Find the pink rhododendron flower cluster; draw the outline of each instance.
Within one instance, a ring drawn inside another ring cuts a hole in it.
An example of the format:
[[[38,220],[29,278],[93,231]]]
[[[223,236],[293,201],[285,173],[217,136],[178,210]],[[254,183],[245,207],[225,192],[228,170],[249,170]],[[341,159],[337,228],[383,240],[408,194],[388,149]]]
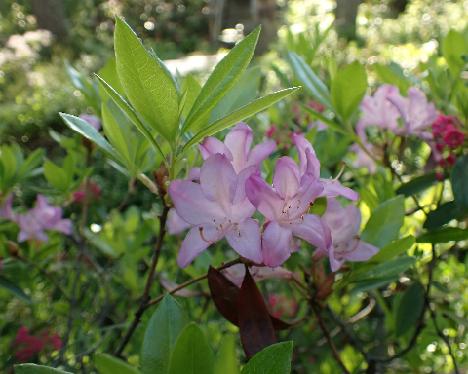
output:
[[[62,346],[62,341],[58,335],[47,330],[43,331],[36,335],[31,334],[26,326],[21,326],[18,331],[14,341],[15,349],[16,350],[15,355],[16,359],[20,362],[26,362],[33,358],[40,353],[46,350],[59,350]]]
[[[100,197],[101,193],[101,189],[98,184],[92,181],[88,181],[87,183],[81,185],[78,190],[75,191],[72,196],[72,201],[79,204],[85,201],[86,198],[90,200],[98,199]]]
[[[361,106],[361,117],[356,127],[357,133],[361,140],[361,146],[354,144],[350,149],[356,154],[355,167],[363,167],[368,169],[373,174],[376,170],[376,166],[374,160],[368,155],[378,155],[379,151],[368,139],[366,129],[370,127],[375,127],[381,130],[385,130],[400,136],[416,136],[426,141],[430,142],[433,138],[431,130],[431,126],[437,117],[437,112],[434,104],[430,103],[423,92],[415,87],[411,87],[408,91],[408,97],[402,96],[397,87],[387,84],[379,87],[372,96],[366,95],[362,101]],[[366,148],[367,152],[362,149],[362,145]]]
[[[293,134],[293,140],[299,156],[299,166],[290,156],[277,159],[272,186],[261,177],[260,163],[276,149],[270,140],[251,149],[252,131],[246,124],[239,124],[230,131],[224,142],[211,137],[206,139],[200,147],[205,162],[199,170],[192,171],[190,179],[176,180],[170,184],[169,192],[176,209],[169,214],[169,232],[175,233],[189,228],[178,255],[177,261],[180,267],[186,267],[195,257],[212,244],[224,238],[239,255],[259,265],[277,267],[284,263],[297,248],[294,238],[301,239],[315,246],[319,254],[327,254],[330,258],[332,269],[336,271],[344,260],[357,261],[366,260],[376,252],[376,248],[362,244],[357,237],[357,230],[348,230],[340,233],[333,239],[334,228],[330,228],[325,218],[309,213],[309,208],[318,197],[333,199],[339,196],[355,201],[358,197],[356,192],[340,184],[337,180],[320,178],[320,164],[310,143],[301,134]],[[356,223],[356,211],[345,207],[342,214],[350,215],[349,220]],[[256,210],[264,216],[262,224],[252,217]],[[347,240],[353,245],[345,246],[342,240]]]
[[[48,238],[45,231],[56,231],[67,235],[71,234],[72,225],[70,219],[62,219],[62,210],[60,207],[49,205],[47,198],[42,195],[38,195],[34,207],[25,213],[15,213],[12,208],[12,202],[13,198],[11,194],[0,207],[0,217],[17,223],[20,228],[18,236],[18,241],[23,242],[28,240],[32,240],[42,242],[47,242]]]
[[[271,294],[268,298],[268,302],[271,312],[272,316],[279,318],[290,318],[295,316],[297,312],[298,308],[298,304],[294,299],[283,294]]]

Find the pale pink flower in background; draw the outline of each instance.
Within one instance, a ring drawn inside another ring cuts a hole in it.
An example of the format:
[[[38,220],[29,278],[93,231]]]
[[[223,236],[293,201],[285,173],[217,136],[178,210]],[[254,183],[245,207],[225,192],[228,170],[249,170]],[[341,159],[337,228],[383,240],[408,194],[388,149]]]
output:
[[[303,173],[291,157],[282,157],[277,161],[273,180],[273,186],[268,185],[258,174],[254,174],[247,180],[246,187],[247,196],[252,203],[266,219],[265,226],[262,237],[262,245],[263,263],[270,267],[276,267],[286,261],[294,250],[293,236],[300,238],[318,247],[328,248],[331,243],[330,232],[319,217],[308,213],[311,203],[322,194],[324,188],[322,184],[311,172],[316,166],[316,160],[308,149],[304,152],[307,159]]]
[[[358,207],[353,205],[343,206],[335,199],[329,197],[326,211],[322,218],[331,231],[332,245],[326,250],[323,248],[318,248],[316,253],[320,256],[328,256],[330,261],[330,265],[333,272],[337,271],[345,261],[365,261],[369,259],[378,252],[378,248],[370,244],[360,240],[359,233],[361,221],[361,214]]]
[[[243,123],[239,123],[231,130],[227,134],[223,143],[215,137],[206,137],[199,147],[204,160],[214,154],[223,154],[232,164],[236,173],[240,172],[244,169],[251,166],[259,166],[261,162],[269,156],[276,148],[276,143],[272,140],[268,140],[255,146],[251,149],[253,138],[253,133],[250,127]]]
[[[349,149],[356,155],[356,159],[354,160],[353,167],[358,168],[366,168],[370,174],[374,174],[377,170],[377,166],[375,162],[359,145],[355,143]],[[363,144],[372,155],[373,149],[372,144],[368,143]]]
[[[101,128],[101,124],[100,119],[96,116],[89,114],[82,114],[78,117],[82,119],[92,126],[95,130],[99,131]]]
[[[0,203],[0,218],[5,218],[3,219],[14,221],[16,220],[16,216],[12,208],[13,195],[10,194],[4,199],[2,203]]]
[[[177,259],[178,265],[185,268],[197,256],[212,244],[222,239],[226,238],[231,247],[240,255],[257,263],[262,263],[262,258],[260,244],[260,230],[257,221],[251,218],[255,208],[246,197],[245,190],[245,180],[256,171],[255,167],[246,168],[237,175],[233,166],[228,158],[221,154],[214,154],[207,159],[200,170],[200,182],[198,183],[188,180],[175,180],[170,184],[169,193],[174,203],[177,215],[191,226],[181,246]]]
[[[399,111],[404,123],[404,129],[399,129],[398,133],[406,135],[414,135],[419,136],[424,139],[432,139],[431,127],[433,123],[437,118],[437,112],[433,103],[429,103],[424,93],[416,87],[411,87],[408,92],[408,97],[396,96],[396,95],[389,97],[389,99]]]
[[[18,241],[21,242],[28,240],[36,240],[42,242],[46,242],[48,238],[44,231],[48,230],[60,232],[67,235],[71,234],[72,225],[70,219],[62,219],[62,210],[60,207],[49,205],[46,197],[42,195],[38,195],[36,201],[35,206],[26,213],[17,215],[16,220],[20,228],[20,231],[18,237]]]
[[[389,99],[392,98],[402,98],[397,87],[386,84],[379,87],[372,96],[368,95],[365,96],[361,103],[361,110],[362,114],[358,126],[358,134],[360,129],[370,126],[377,126],[383,129],[394,131],[396,131],[398,127],[398,118],[401,116],[398,110]]]

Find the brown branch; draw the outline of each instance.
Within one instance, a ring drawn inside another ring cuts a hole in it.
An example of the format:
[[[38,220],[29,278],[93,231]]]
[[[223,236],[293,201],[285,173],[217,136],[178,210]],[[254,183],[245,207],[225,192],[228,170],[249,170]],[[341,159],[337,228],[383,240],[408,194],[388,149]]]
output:
[[[134,318],[121,343],[114,354],[120,358],[124,349],[130,340],[140,321],[149,299],[150,298],[149,293],[154,281],[156,268],[159,260],[160,254],[166,231],[166,223],[169,207],[163,202],[164,206],[163,211],[159,219],[159,234],[153,255],[151,264],[144,290],[140,300],[140,303],[137,310],[134,315]]]

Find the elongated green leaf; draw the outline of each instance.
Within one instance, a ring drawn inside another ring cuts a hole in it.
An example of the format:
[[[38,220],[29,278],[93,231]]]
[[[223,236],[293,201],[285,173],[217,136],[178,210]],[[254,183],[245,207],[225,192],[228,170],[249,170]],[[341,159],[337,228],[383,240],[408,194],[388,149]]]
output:
[[[438,181],[435,176],[435,172],[430,172],[430,173],[420,176],[414,178],[408,182],[401,185],[396,191],[397,194],[401,194],[405,196],[410,196],[425,190]]]
[[[468,240],[468,229],[464,229],[452,227],[446,227],[440,229],[423,234],[416,239],[417,243],[445,243],[453,241],[459,241]]]
[[[421,313],[424,303],[424,287],[419,282],[415,282],[406,289],[396,308],[395,321],[395,333],[397,337],[404,335],[410,329],[414,328],[415,324]]]
[[[397,256],[406,252],[415,242],[415,238],[412,235],[393,241],[385,246],[375,255],[374,255],[370,261],[375,262],[382,262],[387,261]]]
[[[183,150],[199,142],[204,138],[227,128],[257,113],[262,111],[277,102],[296,91],[299,87],[293,87],[276,92],[262,97],[246,105],[231,113],[225,117],[218,120],[196,134],[185,144]]]
[[[68,177],[68,175],[64,169],[58,166],[51,161],[47,159],[44,163],[44,175],[47,179],[48,183],[58,190],[66,191],[71,181]]]
[[[458,159],[454,167],[451,172],[450,179],[455,200],[458,206],[468,212],[468,155],[464,155]]]
[[[331,84],[331,96],[333,105],[336,111],[342,119],[345,123],[356,110],[365,94],[367,87],[367,75],[364,66],[357,62],[351,64],[339,69]]]
[[[458,205],[456,201],[451,201],[441,205],[436,209],[428,213],[426,221],[424,223],[423,227],[429,230],[432,230],[444,225],[453,219],[460,219],[468,214],[466,209],[464,209]]]
[[[146,50],[137,36],[127,23],[118,17],[115,25],[114,43],[116,58],[116,66],[120,81],[131,104],[153,128],[163,135],[166,139],[171,140],[175,137],[178,127],[178,96],[174,81],[161,61]]]
[[[145,137],[153,146],[156,151],[166,160],[164,153],[147,127],[140,120],[134,110],[126,100],[105,81],[100,77],[96,75],[96,76],[101,87],[104,91],[114,102],[122,111],[133,124]]]
[[[190,323],[183,330],[178,338],[172,355],[169,373],[172,374],[195,374],[199,373],[208,374],[212,374],[214,369],[214,360],[213,353],[202,330],[194,323]]]
[[[139,372],[137,369],[129,365],[129,364],[122,360],[108,354],[99,353],[95,355],[94,362],[99,373],[102,374],[138,374]]]
[[[214,366],[214,374],[240,374],[240,364],[237,358],[236,351],[236,341],[234,335],[230,334],[224,336],[220,344],[219,350],[218,350]]]
[[[404,74],[403,68],[399,65],[393,62],[389,63],[391,64],[385,65],[377,63],[372,65],[372,67],[375,71],[382,82],[392,84],[397,86],[402,94],[406,95],[408,90],[411,85],[410,81]]]
[[[71,372],[65,371],[51,367],[48,366],[38,365],[30,363],[25,363],[27,364],[21,364],[15,365],[15,374],[72,374]]]
[[[349,135],[349,131],[348,131],[331,119],[330,119],[321,113],[317,112],[308,106],[304,105],[302,107],[314,118],[324,123],[331,129],[335,131],[339,132],[343,134]]]
[[[180,332],[187,323],[187,318],[183,310],[177,301],[172,296],[167,295],[161,302],[157,309],[152,316],[146,328],[140,358],[140,365],[143,374],[163,374],[168,373],[170,362],[171,353],[176,343],[176,340]]]
[[[120,157],[116,151],[107,141],[101,134],[85,121],[78,117],[68,114],[64,113],[60,113],[60,115],[64,121],[67,126],[72,130],[77,132],[96,144],[103,150],[116,160],[120,161]]]
[[[208,116],[211,111],[223,97],[236,83],[248,66],[253,56],[260,32],[260,27],[258,27],[240,42],[219,62],[203,87],[195,101],[183,127],[184,130],[192,129],[196,131],[204,127],[203,122],[207,120]]]
[[[253,356],[245,366],[242,371],[242,374],[289,374],[291,371],[291,366],[293,347],[293,342],[290,341],[274,344],[264,349]]]
[[[442,51],[445,58],[453,74],[453,75],[457,76],[463,67],[464,66],[463,55],[466,55],[467,48],[467,44],[463,35],[463,34],[454,30],[450,30],[444,39],[442,43]]]
[[[0,275],[0,287],[4,288],[23,301],[24,301],[30,304],[31,300],[28,295],[26,295],[22,289],[8,279]]]
[[[403,256],[381,263],[375,264],[367,264],[364,267],[353,272],[351,276],[351,281],[355,281],[362,282],[360,281],[381,280],[390,280],[398,277],[402,273],[411,267],[415,264],[415,258],[408,256]]]
[[[313,97],[324,105],[329,108],[331,107],[330,93],[327,87],[308,65],[306,63],[303,58],[292,52],[291,51],[288,55],[292,65],[296,78],[302,83],[304,87],[309,93]]]
[[[404,208],[404,197],[401,195],[386,201],[378,206],[373,212],[362,234],[362,239],[365,241],[375,245],[380,248],[397,238],[401,227],[403,223],[405,213]]]

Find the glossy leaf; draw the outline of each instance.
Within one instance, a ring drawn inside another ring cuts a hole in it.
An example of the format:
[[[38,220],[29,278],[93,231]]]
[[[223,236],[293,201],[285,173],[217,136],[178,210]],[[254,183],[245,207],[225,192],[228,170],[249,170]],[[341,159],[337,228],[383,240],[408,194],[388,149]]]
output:
[[[429,230],[432,230],[444,225],[453,219],[459,219],[467,214],[466,209],[465,210],[458,206],[455,201],[451,201],[441,205],[435,210],[429,212],[425,221],[423,227]]]
[[[78,117],[69,114],[61,113],[60,114],[66,125],[74,131],[77,132],[83,136],[96,144],[109,155],[116,160],[120,161],[120,157],[116,151],[107,141],[102,135],[89,124],[85,121]]]
[[[206,82],[203,86],[201,91],[195,101],[183,127],[184,130],[192,129],[196,131],[205,127],[205,122],[208,118],[210,112],[229,90],[234,86],[248,66],[253,56],[260,32],[260,27],[258,27],[240,42],[218,63]]]
[[[383,262],[391,259],[397,256],[406,252],[415,242],[415,238],[411,235],[409,236],[395,240],[381,248],[378,253],[371,258],[370,262]]]
[[[191,146],[196,144],[206,137],[212,135],[229,127],[264,110],[297,90],[299,88],[295,87],[286,89],[261,97],[246,105],[236,110],[225,117],[218,120],[208,126],[193,136],[185,145],[183,150],[184,150]]]
[[[437,182],[437,180],[435,176],[435,172],[430,172],[430,173],[420,176],[414,178],[408,182],[401,185],[396,191],[397,194],[401,194],[407,197],[423,191],[425,190]]]
[[[237,300],[239,324],[239,329],[242,345],[248,358],[252,356],[266,347],[276,342],[276,338],[275,333],[271,319],[263,298],[247,268],[246,273]]]
[[[138,374],[139,372],[137,369],[129,365],[129,364],[122,360],[108,354],[99,353],[94,356],[94,362],[99,374]]]
[[[380,204],[373,212],[362,234],[362,239],[365,241],[375,245],[380,248],[386,245],[398,237],[400,229],[403,224],[405,212],[404,207],[404,200],[403,196],[398,196]]]
[[[24,363],[26,364],[21,364],[15,365],[15,374],[71,374],[71,372],[66,371],[47,366],[39,365],[31,363]]]
[[[214,365],[214,374],[240,374],[240,364],[237,357],[236,348],[236,340],[233,334],[227,334],[222,338],[216,357]]]
[[[308,92],[312,97],[330,109],[331,103],[330,94],[328,88],[318,76],[304,60],[302,57],[292,52],[289,52],[288,56],[291,62],[293,70],[295,75],[298,80]]]
[[[423,286],[418,282],[413,282],[405,291],[398,303],[395,316],[395,333],[397,337],[404,335],[409,330],[415,326],[424,305],[424,295],[425,291]]]
[[[147,374],[163,374],[168,373],[169,369],[171,353],[176,343],[176,340],[180,332],[187,323],[187,318],[182,308],[176,300],[171,296],[167,294],[161,302],[148,323],[145,332],[140,357],[140,364],[142,373]]]
[[[428,232],[419,236],[417,239],[417,243],[447,243],[453,241],[459,241],[468,240],[468,229],[464,229],[453,227],[446,227],[434,231]]]
[[[353,62],[353,63],[339,69],[331,84],[331,95],[332,103],[336,111],[345,123],[357,109],[367,90],[367,75],[364,66],[357,62]]]
[[[451,172],[450,179],[454,196],[457,205],[468,213],[468,155],[465,155],[458,158],[456,163]]]
[[[199,373],[208,374],[212,374],[214,371],[214,355],[203,332],[193,321],[184,328],[177,339],[171,359],[169,374],[186,374],[190,373],[195,374]]]
[[[178,127],[178,96],[175,84],[163,62],[146,50],[135,33],[126,22],[117,17],[115,26],[114,41],[116,60],[116,66],[119,78],[127,96],[132,105],[150,125],[167,139],[171,140],[175,137]]]
[[[293,349],[293,342],[290,341],[274,344],[264,349],[251,358],[242,370],[242,374],[287,374],[291,373],[291,365]]]

